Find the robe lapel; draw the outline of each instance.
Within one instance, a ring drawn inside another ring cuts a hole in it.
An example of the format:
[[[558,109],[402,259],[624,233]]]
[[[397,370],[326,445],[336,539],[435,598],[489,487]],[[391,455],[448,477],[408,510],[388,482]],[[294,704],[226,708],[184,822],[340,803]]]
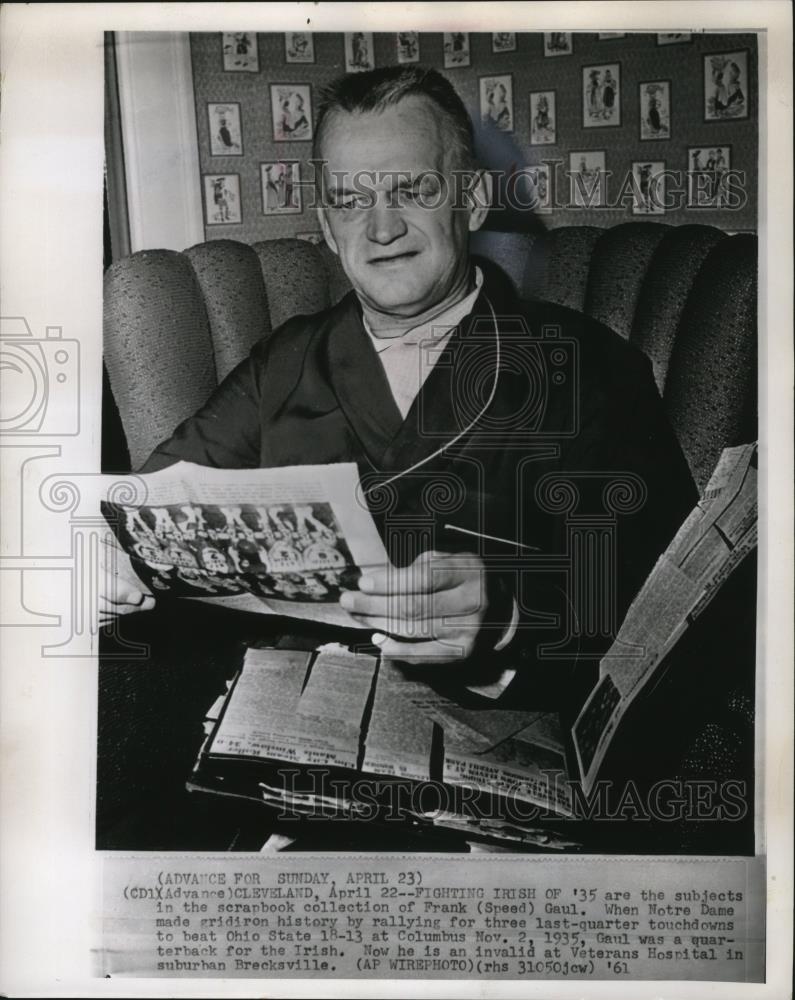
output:
[[[380,467],[383,455],[401,428],[403,419],[394,399],[383,367],[369,337],[363,327],[360,310],[352,295],[347,308],[330,332],[328,343],[328,369],[330,381],[344,413],[370,459],[376,467]]]
[[[452,333],[443,349],[439,352],[434,365],[408,413],[382,457],[382,470],[392,474],[407,469],[450,442],[471,421],[487,398],[491,386],[493,349],[489,326],[485,334],[473,335],[473,326],[478,320],[490,315],[481,292],[472,312]],[[488,373],[486,392],[472,393],[477,374],[472,361],[481,360]],[[466,444],[467,434],[459,444]],[[468,405],[466,395],[473,399]]]

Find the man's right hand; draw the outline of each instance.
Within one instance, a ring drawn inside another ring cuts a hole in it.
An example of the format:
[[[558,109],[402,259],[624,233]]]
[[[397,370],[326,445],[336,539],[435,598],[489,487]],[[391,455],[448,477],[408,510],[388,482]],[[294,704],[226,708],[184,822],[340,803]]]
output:
[[[134,572],[128,555],[115,540],[103,543],[102,549],[100,573],[99,614],[99,628],[110,625],[118,616],[135,612],[152,610],[155,604],[155,597]]]

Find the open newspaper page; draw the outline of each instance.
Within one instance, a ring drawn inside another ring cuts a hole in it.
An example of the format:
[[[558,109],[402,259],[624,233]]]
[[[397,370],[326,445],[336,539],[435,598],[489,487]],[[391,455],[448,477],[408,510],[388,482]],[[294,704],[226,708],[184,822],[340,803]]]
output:
[[[600,678],[571,730],[585,791],[590,792],[622,717],[691,623],[699,616],[727,578],[757,545],[757,445],[751,444],[725,450],[701,498],[655,566],[631,606],[613,645],[600,663]]]
[[[358,625],[338,604],[342,590],[355,588],[364,568],[386,565],[387,555],[361,492],[355,463],[251,470],[222,470],[180,462],[164,470],[123,480],[108,477],[101,501],[101,510],[140,578],[156,593],[206,600],[241,610],[284,615],[346,626]]]

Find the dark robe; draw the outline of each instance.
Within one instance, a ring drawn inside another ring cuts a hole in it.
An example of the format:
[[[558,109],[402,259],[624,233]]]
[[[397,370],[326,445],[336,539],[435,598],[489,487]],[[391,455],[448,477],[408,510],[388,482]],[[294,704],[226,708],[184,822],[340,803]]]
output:
[[[597,322],[557,305],[521,302],[492,285],[482,290],[471,313],[451,335],[404,421],[394,401],[382,365],[362,324],[361,308],[353,292],[324,313],[292,318],[261,343],[218,387],[205,406],[153,452],[142,471],[150,472],[180,460],[224,468],[246,468],[356,461],[365,489],[431,455],[429,462],[381,490],[373,489],[367,500],[393,563],[405,566],[424,550],[475,552],[487,562],[489,611],[471,666],[478,677],[511,665],[520,669],[504,698],[555,702],[563,688],[574,712],[592,684],[599,661],[635,593],[698,498],[686,461],[665,416],[649,362],[641,352]],[[492,648],[504,631],[514,596],[520,609],[520,628],[508,647],[496,655]],[[508,540],[508,544],[451,531],[449,525]],[[493,398],[495,363],[499,348],[500,367]],[[498,317],[498,341],[489,303]]]

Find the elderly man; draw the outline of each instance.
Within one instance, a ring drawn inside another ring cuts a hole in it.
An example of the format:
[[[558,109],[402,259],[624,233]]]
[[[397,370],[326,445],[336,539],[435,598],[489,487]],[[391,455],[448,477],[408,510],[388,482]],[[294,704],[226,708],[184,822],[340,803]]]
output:
[[[451,84],[437,72],[410,65],[351,75],[329,87],[318,115],[315,156],[321,162],[319,219],[327,244],[338,257],[354,289],[329,311],[293,318],[257,345],[200,410],[154,451],[142,471],[153,471],[180,459],[228,469],[355,461],[393,566],[369,571],[340,601],[389,657],[470,677],[495,666],[536,660],[539,640],[554,644],[553,623],[568,631],[585,607],[600,605],[578,631],[604,645],[630,600],[696,498],[687,465],[663,414],[648,360],[620,338],[582,315],[555,306],[518,302],[495,269],[475,266],[468,253],[469,234],[483,225],[489,207],[490,177],[473,163],[471,121]],[[572,551],[568,533],[572,516],[598,507],[614,487],[623,498],[601,520],[607,552],[594,563],[586,551]],[[154,599],[124,569],[104,606],[106,616],[149,608]],[[587,596],[571,594],[574,586],[590,588]],[[588,578],[592,562],[601,576]]]

